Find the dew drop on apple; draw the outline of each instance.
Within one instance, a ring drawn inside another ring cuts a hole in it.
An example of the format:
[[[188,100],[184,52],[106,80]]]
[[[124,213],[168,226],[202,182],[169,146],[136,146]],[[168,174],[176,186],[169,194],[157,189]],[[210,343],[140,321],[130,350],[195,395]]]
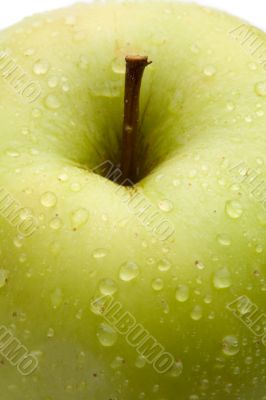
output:
[[[69,15],[65,17],[65,24],[67,25],[74,26],[76,23],[76,17],[73,15]]]
[[[228,102],[226,106],[226,108],[228,112],[232,112],[235,108],[235,104],[231,102]]]
[[[70,84],[67,82],[66,82],[62,84],[62,90],[66,93],[70,91]]]
[[[115,74],[124,75],[125,73],[125,62],[124,57],[117,57],[113,60],[112,65],[112,70]]]
[[[155,384],[153,387],[152,391],[154,392],[152,393],[158,393],[160,389],[160,385],[159,384]]]
[[[19,236],[16,236],[13,241],[15,247],[17,248],[21,248],[23,244],[23,237]]]
[[[212,65],[207,65],[204,69],[203,71],[204,73],[207,77],[211,77],[215,75],[216,73],[216,68]]]
[[[190,48],[191,50],[194,54],[198,54],[200,50],[199,46],[197,44],[193,44],[193,46],[192,44]]]
[[[164,272],[166,272],[170,270],[172,266],[171,262],[166,258],[161,259],[158,263],[158,267],[159,271]]]
[[[146,361],[144,357],[143,356],[139,356],[136,358],[135,365],[136,367],[140,369],[142,368],[146,365]]]
[[[97,336],[100,343],[105,347],[110,347],[114,345],[117,340],[117,334],[115,330],[109,325],[105,323],[101,323],[98,329]]]
[[[152,286],[153,290],[157,291],[161,291],[163,289],[164,285],[164,283],[162,279],[160,278],[156,278],[158,279],[154,279],[152,282]]]
[[[247,356],[249,357],[246,357],[245,362],[246,365],[251,365],[253,362],[253,358],[251,356]]]
[[[165,200],[160,201],[159,204],[159,209],[164,212],[169,212],[173,209],[173,205],[171,201],[165,199]]]
[[[232,200],[227,202],[225,207],[227,215],[231,218],[234,219],[238,219],[242,216],[243,212],[243,208],[241,203],[240,202],[236,200]]]
[[[180,377],[183,371],[183,364],[181,360],[179,360],[175,362],[168,375],[173,378],[177,378]]]
[[[255,92],[258,96],[265,97],[266,95],[266,81],[264,81],[256,83],[255,88]]]
[[[117,290],[117,286],[115,281],[111,279],[103,279],[100,283],[99,287],[100,291],[103,295],[113,295]]]
[[[4,269],[0,269],[0,288],[4,287],[6,284],[8,280],[9,271]]]
[[[224,354],[228,356],[233,356],[237,354],[240,350],[238,339],[234,336],[229,335],[229,336],[224,337],[222,343],[222,349]]]
[[[62,220],[58,217],[56,217],[52,219],[49,223],[50,228],[54,230],[58,230],[60,229],[62,225]]]
[[[231,240],[229,236],[225,234],[221,234],[217,236],[218,243],[222,246],[227,247],[231,245]]]
[[[54,335],[55,333],[53,328],[49,328],[47,332],[47,337],[50,338],[54,337]]]
[[[98,248],[93,251],[92,256],[95,259],[102,259],[106,257],[108,253],[107,249],[102,248]]]
[[[136,278],[139,274],[139,269],[138,265],[134,262],[130,261],[125,263],[121,266],[119,275],[121,280],[127,282],[131,281]]]
[[[52,192],[45,192],[41,197],[41,203],[44,207],[49,208],[55,207],[55,206],[57,203],[57,199],[56,195]]]
[[[102,296],[98,297],[93,297],[90,301],[90,308],[92,312],[96,315],[102,315],[105,311],[109,304],[110,300],[112,300],[112,298],[108,299],[105,294],[105,297]]]
[[[189,399],[190,400],[200,400],[199,396],[195,394],[194,394],[190,396]]]
[[[81,187],[79,183],[75,182],[71,184],[70,187],[71,191],[75,192],[79,192],[81,189]]]
[[[24,55],[28,57],[34,55],[35,53],[35,49],[33,48],[29,48],[24,51]]]
[[[36,62],[33,67],[33,72],[37,75],[44,75],[48,72],[49,68],[49,63],[46,61],[40,60]]]
[[[183,284],[177,288],[176,295],[176,300],[180,302],[186,302],[189,298],[189,287],[187,285]]]
[[[56,76],[53,76],[49,78],[48,81],[48,86],[51,88],[56,88],[58,86],[59,80]]]
[[[195,261],[195,265],[198,270],[204,270],[205,268],[205,264],[201,261],[197,261],[199,260]]]
[[[54,110],[59,109],[61,107],[61,103],[59,99],[54,95],[51,94],[47,96],[45,100],[45,104],[49,109]]]
[[[75,229],[77,229],[85,225],[87,222],[89,218],[89,213],[87,209],[83,208],[80,208],[72,212],[71,217],[72,227]]]
[[[125,361],[123,357],[118,356],[112,361],[111,366],[111,368],[114,369],[118,369],[122,367],[125,363]]]
[[[67,174],[66,173],[62,173],[58,175],[58,180],[62,182],[66,182],[69,178]]]
[[[198,305],[196,305],[191,312],[190,317],[191,315],[191,318],[195,321],[197,321],[201,319],[203,314],[202,307]]]
[[[63,298],[63,294],[61,289],[60,288],[56,288],[52,294],[51,294],[50,298],[52,307],[55,309],[56,309],[62,304]]]
[[[80,58],[79,63],[79,67],[82,69],[87,69],[89,64],[89,62],[90,62],[88,57],[84,55],[83,54]]]
[[[231,274],[227,267],[222,267],[224,268],[220,268],[215,272],[214,276],[213,281],[215,288],[219,289],[223,289],[228,288],[232,285]]]
[[[25,263],[27,259],[27,257],[26,253],[22,253],[21,255],[20,253],[19,260],[20,263]]]
[[[20,156],[20,153],[18,151],[12,150],[7,150],[6,153],[9,157],[16,158]]]

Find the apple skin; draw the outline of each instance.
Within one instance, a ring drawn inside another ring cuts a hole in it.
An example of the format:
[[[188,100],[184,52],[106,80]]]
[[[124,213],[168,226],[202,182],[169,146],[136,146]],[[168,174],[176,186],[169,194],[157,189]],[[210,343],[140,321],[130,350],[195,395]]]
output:
[[[266,349],[258,338],[227,309],[227,305],[241,296],[246,296],[264,313],[266,308],[265,263],[266,236],[265,231],[266,211],[251,193],[250,184],[238,184],[241,177],[236,166],[243,163],[265,177],[266,130],[265,97],[256,90],[258,83],[266,81],[265,72],[229,33],[243,22],[217,11],[189,4],[151,2],[118,4],[110,2],[106,4],[81,5],[32,17],[0,33],[0,44],[42,89],[40,97],[32,103],[27,102],[0,76],[1,165],[0,172],[1,185],[24,207],[28,207],[38,220],[38,229],[29,237],[19,238],[17,229],[1,216],[0,228],[1,250],[1,269],[8,271],[8,279],[0,289],[0,323],[11,329],[24,346],[38,356],[39,368],[29,376],[23,376],[2,356],[0,368],[1,399],[6,400],[137,400],[266,400]],[[140,161],[144,177],[136,186],[175,228],[174,234],[164,243],[150,233],[122,200],[129,189],[123,187],[118,193],[116,184],[92,172],[92,168],[107,160],[118,160],[123,109],[124,57],[129,53],[148,55],[153,62],[145,74],[141,95],[142,139],[139,145],[140,153],[147,144],[149,148]],[[129,346],[124,337],[119,334],[111,347],[101,345],[99,330],[105,319],[91,311],[90,301],[103,292],[103,279],[114,280],[117,290],[112,296],[184,367],[181,373],[158,374],[149,364],[141,365],[136,349]],[[121,265],[132,261],[139,266],[139,275],[128,283],[120,278]],[[185,284],[189,292],[186,302],[177,301],[179,286]],[[237,349],[229,352],[225,342],[228,337],[235,337]],[[154,290],[154,280],[160,278],[163,283],[161,291]],[[161,260],[169,260],[170,269],[160,271]],[[265,34],[258,31],[258,35],[265,41]],[[237,201],[239,213],[231,201]]]

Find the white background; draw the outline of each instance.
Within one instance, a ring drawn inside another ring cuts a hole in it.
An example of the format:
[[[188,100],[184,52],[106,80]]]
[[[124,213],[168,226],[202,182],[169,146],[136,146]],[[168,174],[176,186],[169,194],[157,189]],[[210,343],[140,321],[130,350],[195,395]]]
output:
[[[24,17],[31,15],[37,12],[46,11],[50,9],[63,7],[75,3],[75,0],[0,0],[0,29],[8,26],[20,20]],[[230,13],[243,18],[244,19],[266,31],[266,0],[199,0],[198,3],[209,6],[219,8]],[[91,2],[90,0],[86,2]]]

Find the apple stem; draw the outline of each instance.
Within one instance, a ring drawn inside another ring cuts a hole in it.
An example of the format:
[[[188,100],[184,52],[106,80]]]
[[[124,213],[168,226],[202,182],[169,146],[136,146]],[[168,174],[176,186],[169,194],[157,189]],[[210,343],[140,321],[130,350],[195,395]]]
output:
[[[125,90],[124,105],[124,117],[122,139],[122,145],[121,168],[122,176],[125,186],[130,186],[130,181],[135,184],[138,174],[138,168],[136,164],[136,147],[138,132],[139,118],[139,114],[140,92],[142,79],[145,68],[151,63],[146,56],[127,56],[125,60],[126,62]]]

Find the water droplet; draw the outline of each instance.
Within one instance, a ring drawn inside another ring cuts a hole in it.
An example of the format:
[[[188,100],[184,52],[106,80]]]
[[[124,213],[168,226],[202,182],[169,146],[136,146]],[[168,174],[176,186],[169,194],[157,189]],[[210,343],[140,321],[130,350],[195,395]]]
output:
[[[66,182],[68,179],[69,178],[67,174],[65,173],[63,173],[58,176],[58,180],[62,182]]]
[[[231,218],[233,219],[237,219],[241,217],[243,213],[243,209],[242,205],[239,201],[235,200],[231,201],[229,201],[226,203],[226,207],[225,207],[227,215]]]
[[[196,305],[191,312],[191,314],[190,314],[192,319],[196,321],[200,320],[202,317],[202,307],[198,305]]]
[[[24,253],[22,253],[19,257],[19,261],[20,263],[24,263],[27,259],[27,255]]]
[[[257,112],[256,110],[256,115],[259,117],[263,117],[265,114],[263,110],[258,110]]]
[[[40,109],[36,108],[34,108],[32,112],[33,119],[34,118],[40,118],[42,114],[42,111]]]
[[[251,63],[248,64],[248,65],[251,71],[252,69],[253,71],[257,69],[257,64],[253,62]]]
[[[217,236],[218,243],[222,246],[226,246],[226,247],[231,245],[231,240],[228,235],[223,234],[221,234]]]
[[[193,53],[198,54],[200,50],[199,46],[197,44],[193,44],[190,48]]]
[[[183,370],[183,363],[179,360],[180,361],[176,361],[173,366],[169,372],[169,376],[173,378],[177,378],[178,377],[182,374]]]
[[[9,271],[4,269],[0,269],[0,288],[4,287],[6,284],[8,280]]]
[[[59,81],[57,77],[53,76],[54,77],[50,77],[48,81],[48,85],[50,88],[54,88],[58,86]]]
[[[121,81],[110,81],[106,82],[96,83],[90,89],[92,94],[97,97],[105,97],[110,98],[117,97],[121,94],[122,88]]]
[[[62,225],[62,220],[58,217],[53,218],[50,222],[49,225],[52,229],[56,230],[60,229]]]
[[[76,17],[72,15],[68,15],[68,17],[67,15],[65,19],[65,23],[66,25],[70,25],[72,26],[76,24]]]
[[[158,263],[158,267],[159,271],[164,272],[165,272],[169,271],[172,266],[171,262],[168,259],[164,258],[165,259],[161,259]]]
[[[240,350],[239,345],[238,339],[234,336],[227,336],[223,339],[222,344],[222,349],[224,354],[230,356],[236,355],[239,351]]]
[[[257,245],[256,248],[256,252],[257,254],[261,254],[263,251],[263,246],[261,245]]]
[[[232,283],[231,278],[231,274],[229,270],[225,267],[219,269],[215,272],[213,281],[215,288],[220,289],[228,288],[230,287]]]
[[[266,96],[266,81],[262,82],[260,82],[255,85],[255,92],[258,96],[262,96],[262,97]]]
[[[55,336],[54,335],[55,333],[53,328],[49,328],[47,333],[47,337],[51,338]]]
[[[15,247],[20,248],[22,247],[23,243],[23,237],[19,236],[16,236],[13,241]]]
[[[105,347],[110,347],[114,345],[117,339],[117,334],[115,330],[109,325],[105,323],[101,323],[103,324],[100,324],[97,335],[99,342]]]
[[[62,304],[63,298],[62,290],[60,288],[56,288],[54,292],[52,293],[50,299],[51,297],[51,303],[53,308],[56,309]]]
[[[193,396],[192,394],[189,398],[189,400],[199,400],[200,399],[198,395],[193,394]]]
[[[160,210],[165,212],[169,212],[173,209],[173,205],[171,201],[164,199],[166,200],[163,200],[159,202],[159,206]]]
[[[113,60],[112,65],[112,69],[114,73],[124,75],[125,73],[125,62],[124,57],[120,56],[122,57],[117,57]]]
[[[82,69],[87,69],[89,64],[89,58],[86,56],[82,55],[80,58],[79,63],[79,67]]]
[[[49,63],[46,61],[40,60],[36,62],[33,67],[33,70],[36,75],[44,75],[48,72],[49,68]]]
[[[250,123],[254,120],[253,119],[251,116],[247,116],[244,118],[245,122]]]
[[[138,356],[135,362],[135,366],[140,369],[144,367],[146,365],[146,361],[144,357],[143,356],[139,356],[139,358]]]
[[[45,100],[45,105],[50,109],[55,110],[59,108],[60,108],[61,104],[60,100],[54,95],[51,94],[47,96]]]
[[[108,253],[107,249],[100,248],[95,250],[94,250],[92,254],[92,257],[96,259],[102,259],[106,257]]]
[[[113,361],[111,364],[111,368],[113,369],[117,369],[122,367],[125,363],[125,362],[124,358],[123,358],[119,356],[117,356]]]
[[[189,287],[187,285],[183,284],[179,286],[176,292],[176,300],[178,300],[180,302],[186,302],[189,298]]]
[[[205,67],[203,71],[206,76],[211,77],[215,75],[216,73],[216,69],[213,65],[209,65]]]
[[[235,108],[235,107],[234,103],[230,102],[228,102],[226,106],[227,110],[230,112],[232,112]]]
[[[128,282],[131,281],[136,278],[139,274],[139,268],[137,264],[133,262],[127,262],[123,264],[120,269],[120,273],[119,275],[121,280],[124,281]]]
[[[7,150],[6,154],[11,157],[16,158],[20,156],[20,153],[14,150]]]
[[[31,48],[29,48],[25,50],[24,53],[25,56],[31,56],[35,54],[35,49]]]
[[[195,261],[195,265],[197,269],[202,270],[206,269],[205,268],[205,265],[200,261],[196,260],[198,261]]]
[[[77,229],[86,224],[89,218],[89,213],[85,208],[81,208],[79,209],[74,211],[71,216],[72,225],[73,229]]]
[[[75,182],[76,183],[72,183],[70,187],[70,189],[74,192],[78,192],[82,189],[81,188],[80,184]]]
[[[57,202],[57,198],[55,194],[52,192],[45,192],[41,197],[41,203],[44,207],[49,208],[53,207],[55,206]]]
[[[99,289],[103,295],[110,295],[114,294],[117,290],[116,282],[111,279],[103,279],[100,283]]]
[[[68,82],[65,82],[64,84],[63,82],[62,89],[65,93],[70,91],[70,86]]]
[[[156,278],[158,279],[154,279],[152,282],[152,288],[156,291],[161,291],[163,289],[164,285],[164,283],[162,279],[160,278]]]

